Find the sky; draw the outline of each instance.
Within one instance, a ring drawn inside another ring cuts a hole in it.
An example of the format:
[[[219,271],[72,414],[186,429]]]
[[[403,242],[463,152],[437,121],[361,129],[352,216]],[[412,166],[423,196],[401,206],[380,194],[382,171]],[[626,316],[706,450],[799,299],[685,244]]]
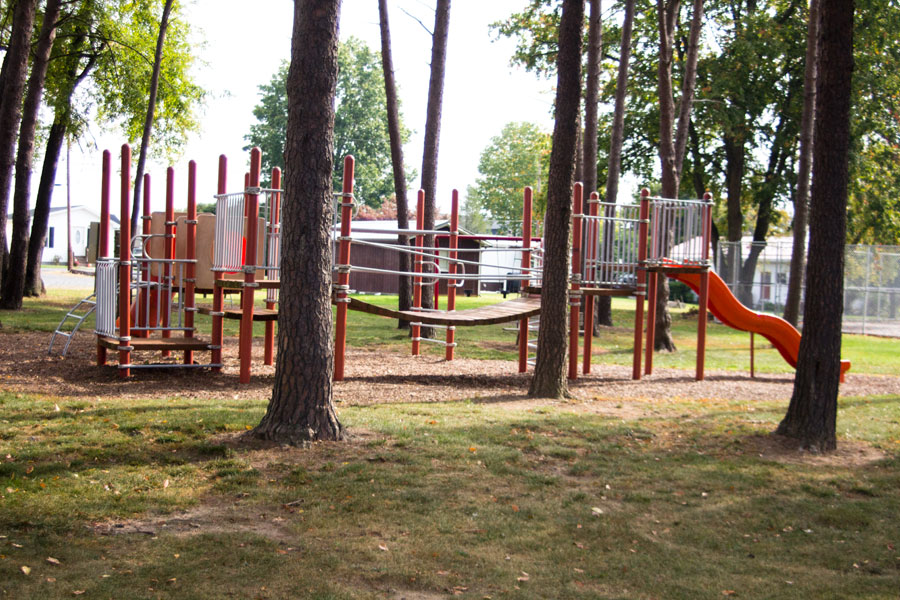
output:
[[[186,183],[186,164],[191,158],[198,163],[198,202],[211,202],[215,190],[217,157],[223,153],[229,158],[229,191],[239,191],[248,160],[244,138],[255,121],[251,110],[259,102],[258,86],[269,81],[282,60],[289,58],[293,10],[292,0],[195,0],[186,5],[186,16],[198,25],[196,55],[201,63],[196,72],[197,81],[211,93],[201,117],[202,131],[191,134],[182,157],[175,164],[176,189],[181,190]],[[438,210],[448,210],[452,188],[458,189],[463,197],[467,186],[476,182],[480,153],[509,121],[531,121],[552,132],[553,82],[509,65],[515,44],[489,32],[489,24],[520,10],[528,0],[453,0],[451,11],[438,166]],[[404,123],[414,132],[403,151],[407,166],[420,172],[430,66],[431,36],[417,20],[433,29],[435,0],[389,0],[394,66]],[[101,149],[110,149],[116,162],[123,139],[117,132],[95,133],[98,150],[72,150],[72,203],[99,207]],[[343,0],[340,30],[342,40],[355,35],[377,51],[380,47],[377,0]],[[155,182],[162,180],[165,164],[152,164],[148,169]],[[153,197],[153,210],[162,209],[163,199],[157,192]],[[65,193],[56,193],[53,205],[65,205]],[[65,182],[65,169],[61,163],[57,183]],[[176,202],[176,207],[184,205],[183,195]],[[117,200],[111,210],[118,215]],[[157,182],[153,190],[164,189]]]

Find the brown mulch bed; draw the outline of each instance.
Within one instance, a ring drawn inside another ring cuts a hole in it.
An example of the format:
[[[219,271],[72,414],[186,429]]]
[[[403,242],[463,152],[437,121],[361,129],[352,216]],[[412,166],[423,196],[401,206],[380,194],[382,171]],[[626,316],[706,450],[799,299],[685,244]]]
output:
[[[225,367],[220,374],[204,369],[133,369],[134,377],[126,381],[118,378],[114,352],[110,352],[110,366],[96,367],[93,335],[81,333],[74,340],[67,357],[48,356],[49,333],[4,333],[0,338],[0,389],[72,397],[154,397],[163,395],[267,399],[274,380],[274,367],[262,365],[262,339],[255,340],[252,381],[245,386],[238,383],[237,339],[226,339]],[[335,385],[335,399],[347,405],[365,405],[390,402],[431,402],[468,399],[517,406],[547,403],[526,398],[530,374],[517,374],[514,361],[458,359],[449,364],[436,356],[413,357],[403,353],[378,349],[349,349],[347,357],[346,380]],[[608,402],[627,400],[662,400],[682,398],[732,400],[789,400],[792,390],[793,374],[766,375],[750,378],[748,373],[729,371],[708,371],[703,382],[696,382],[691,371],[657,368],[653,375],[638,381],[631,380],[631,367],[594,365],[594,373],[569,384],[573,397],[567,404],[584,405],[584,409],[625,415],[635,402]],[[900,377],[851,374],[841,388],[842,396],[900,395]],[[197,354],[197,361],[207,360],[207,356]]]

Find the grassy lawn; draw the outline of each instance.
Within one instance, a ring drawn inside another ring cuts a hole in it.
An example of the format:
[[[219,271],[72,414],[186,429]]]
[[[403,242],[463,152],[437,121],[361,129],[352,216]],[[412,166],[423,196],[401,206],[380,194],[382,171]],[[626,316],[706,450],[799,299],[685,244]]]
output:
[[[271,448],[242,443],[236,438],[260,420],[267,400],[171,396],[151,399],[35,396],[3,390],[0,378],[0,598],[307,598],[320,599],[553,598],[692,599],[703,598],[897,598],[900,576],[900,396],[843,398],[838,411],[839,453],[835,458],[805,457],[774,445],[770,433],[784,413],[784,403],[696,398],[547,404],[461,401],[338,407],[341,420],[354,437],[349,442],[298,448]],[[844,335],[844,357],[854,361],[854,372],[898,375],[899,341]],[[27,300],[24,312],[0,314],[5,330],[29,329],[50,332],[78,296],[55,294],[41,301]],[[458,330],[461,356],[513,359],[515,335],[499,326]],[[707,361],[710,368],[748,370],[749,335],[712,324]],[[614,301],[615,328],[596,341],[594,361],[630,364],[632,301]],[[388,319],[352,312],[348,336],[351,345],[408,348],[408,338]],[[680,352],[656,359],[656,365],[692,368],[696,320],[676,313],[674,331]],[[788,369],[773,349],[761,349],[756,357],[759,371],[780,372]],[[460,309],[498,298],[460,299]],[[367,297],[391,306],[392,297]]]
[[[175,397],[146,400],[71,399],[1,394],[0,403],[0,592],[8,597],[197,598],[438,598],[458,595],[463,598],[896,598],[900,573],[900,495],[900,405],[894,397],[843,400],[839,422],[881,453],[865,463],[787,462],[759,452],[758,442],[776,425],[784,406],[709,401],[665,401],[631,419],[603,417],[563,406],[522,409],[466,402],[342,408],[341,419],[357,437],[347,444],[317,444],[308,449],[256,449],[233,443],[234,435],[259,421],[265,404]]]

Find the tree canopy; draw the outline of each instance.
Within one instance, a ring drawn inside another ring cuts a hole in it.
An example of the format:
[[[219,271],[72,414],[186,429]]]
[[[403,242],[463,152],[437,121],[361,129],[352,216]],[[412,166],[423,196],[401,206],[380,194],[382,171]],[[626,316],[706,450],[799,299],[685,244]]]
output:
[[[369,206],[376,207],[392,195],[394,189],[387,118],[384,82],[379,53],[372,50],[362,41],[352,37],[341,42],[338,53],[339,74],[337,82],[334,142],[335,185],[339,185],[342,175],[341,157],[351,154],[356,158],[356,197]],[[268,83],[260,86],[260,102],[252,111],[258,121],[245,137],[249,147],[258,145],[263,153],[263,171],[270,172],[273,167],[282,165],[286,137],[288,109],[286,87],[289,65],[284,61]],[[409,131],[402,128],[404,142],[409,138]]]
[[[487,147],[482,151],[479,164],[479,177],[475,185],[468,188],[467,210],[475,209],[490,219],[500,232],[519,234],[522,217],[523,189],[528,185],[534,189],[534,210],[536,215],[543,215],[546,205],[546,183],[548,175],[551,144],[551,136],[535,124],[526,122],[512,122],[505,125],[499,135],[493,137]]]

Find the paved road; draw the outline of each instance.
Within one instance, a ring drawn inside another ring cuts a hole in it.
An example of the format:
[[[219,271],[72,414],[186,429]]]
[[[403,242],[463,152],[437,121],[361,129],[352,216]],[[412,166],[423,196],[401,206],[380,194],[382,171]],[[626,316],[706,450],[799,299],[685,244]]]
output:
[[[94,277],[89,275],[75,274],[59,268],[43,268],[41,274],[45,287],[49,290],[83,290],[88,292],[94,288]]]

